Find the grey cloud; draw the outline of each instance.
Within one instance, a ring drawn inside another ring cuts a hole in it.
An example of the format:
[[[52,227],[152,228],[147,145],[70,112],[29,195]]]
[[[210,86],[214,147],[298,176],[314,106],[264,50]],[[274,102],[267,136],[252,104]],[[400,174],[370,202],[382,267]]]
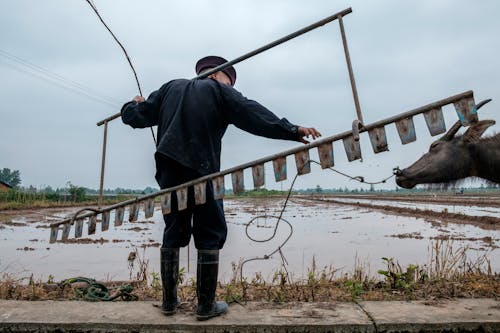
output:
[[[179,2],[94,0],[103,16],[126,47],[136,67],[146,96],[171,78],[194,76],[193,65],[198,58],[207,54],[219,54],[231,59],[346,7],[352,6],[353,10],[344,20],[365,120],[374,121],[470,89],[475,90],[476,100],[492,97],[495,101],[481,112],[481,116],[499,120],[496,104],[500,97],[498,89],[500,41],[497,36],[499,25],[496,15],[500,6],[496,1],[426,1],[412,2],[388,1],[313,1],[185,1]],[[102,132],[95,124],[99,120],[118,111],[29,76],[5,65],[5,59],[0,58],[0,80],[2,137],[0,151],[3,166],[21,170],[24,184],[63,186],[66,181],[88,186],[98,187]],[[23,0],[4,2],[8,14],[0,22],[0,44],[2,49],[83,84],[122,103],[138,94],[132,75],[121,52],[84,1],[58,1],[44,2]],[[264,104],[280,116],[296,123],[318,127],[326,136],[349,129],[355,114],[338,26],[335,22],[236,66],[239,76],[237,87],[243,94]],[[153,144],[149,130],[132,130],[117,120],[110,125],[105,187],[143,187],[154,184]],[[337,168],[374,179],[389,173],[393,166],[409,164],[425,151],[432,140],[421,117],[416,117],[418,142],[402,147],[393,126],[387,128],[391,152],[373,155],[367,137],[362,137],[364,162],[347,163],[341,142],[335,145]],[[223,167],[228,167],[293,147],[296,143],[259,138],[230,127],[223,141]],[[312,174],[299,179],[298,187],[360,186],[316,167]],[[448,126],[456,119],[455,111],[447,107],[445,114]],[[269,181],[268,185],[279,189],[280,185]]]

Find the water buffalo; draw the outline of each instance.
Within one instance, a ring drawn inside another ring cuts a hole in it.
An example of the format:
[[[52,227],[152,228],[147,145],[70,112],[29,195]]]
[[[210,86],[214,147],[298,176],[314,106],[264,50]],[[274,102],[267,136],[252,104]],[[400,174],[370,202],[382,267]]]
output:
[[[480,138],[488,128],[496,123],[494,120],[482,120],[470,126],[466,132],[460,136],[455,136],[461,126],[460,122],[455,123],[444,136],[431,144],[429,152],[425,154],[408,168],[396,171],[396,183],[400,186],[406,188],[412,188],[418,184],[451,183],[467,177],[477,177],[482,178],[494,183],[500,183],[500,133],[490,137]]]

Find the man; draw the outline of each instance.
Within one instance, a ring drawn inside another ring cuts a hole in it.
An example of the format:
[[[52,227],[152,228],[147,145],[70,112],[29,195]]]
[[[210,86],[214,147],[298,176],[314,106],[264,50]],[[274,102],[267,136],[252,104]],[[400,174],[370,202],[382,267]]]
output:
[[[143,128],[157,125],[156,180],[162,189],[172,187],[220,170],[221,140],[229,123],[242,129],[253,134],[270,138],[307,142],[304,137],[318,138],[321,134],[313,128],[307,128],[294,125],[284,118],[280,119],[267,109],[255,101],[247,99],[233,87],[236,80],[236,71],[232,66],[201,80],[191,80],[181,79],[170,81],[154,92],[147,99],[137,96],[121,108],[122,121],[134,128]],[[217,316],[227,311],[227,303],[214,301],[217,282],[219,251],[225,243],[227,232],[222,200],[215,200],[211,182],[207,182],[206,203],[202,205],[194,205],[194,188],[188,188],[188,208],[179,212],[177,208],[177,197],[172,195],[172,212],[164,216],[165,226],[161,251],[161,271],[163,290],[162,312],[166,315],[174,314],[178,305],[177,286],[179,264],[179,248],[187,246],[192,234],[198,251],[197,266],[197,294],[198,300],[197,319],[204,320]],[[196,65],[197,74],[218,66],[228,61],[220,57],[209,56],[199,60]]]

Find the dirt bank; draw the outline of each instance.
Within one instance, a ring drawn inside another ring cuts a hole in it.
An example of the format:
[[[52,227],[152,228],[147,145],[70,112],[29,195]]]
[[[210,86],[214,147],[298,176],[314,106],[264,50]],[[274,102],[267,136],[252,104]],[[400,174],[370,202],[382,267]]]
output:
[[[325,195],[329,198],[360,199],[384,201],[407,202],[414,202],[430,204],[438,204],[451,205],[468,206],[491,207],[500,208],[500,196],[494,195],[463,195],[459,194],[455,195],[427,195],[429,194],[421,195],[382,195],[376,194],[374,195]]]
[[[489,216],[473,216],[461,214],[445,212],[439,212],[428,210],[423,210],[416,208],[410,208],[396,207],[385,205],[374,205],[365,203],[353,202],[344,202],[329,198],[307,197],[295,197],[295,200],[300,200],[318,202],[324,202],[347,206],[352,206],[374,210],[381,211],[387,214],[391,214],[401,216],[408,216],[422,218],[431,222],[440,222],[473,225],[488,230],[500,230],[500,218]]]

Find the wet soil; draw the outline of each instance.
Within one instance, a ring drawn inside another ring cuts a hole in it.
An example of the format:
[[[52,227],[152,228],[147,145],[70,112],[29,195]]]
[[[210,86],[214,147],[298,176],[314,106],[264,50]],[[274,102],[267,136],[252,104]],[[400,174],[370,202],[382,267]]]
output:
[[[488,230],[500,230],[500,217],[484,216],[475,216],[445,212],[439,212],[428,210],[424,210],[416,208],[410,208],[396,207],[385,205],[374,205],[366,203],[354,202],[346,202],[333,199],[330,197],[308,197],[302,196],[300,197],[295,197],[301,200],[316,201],[332,203],[339,205],[352,206],[374,210],[381,211],[387,214],[391,214],[399,216],[408,216],[426,219],[427,220],[431,219],[439,223],[440,222],[473,225]],[[368,198],[373,200],[373,196]]]
[[[451,195],[445,194],[447,195],[379,195],[381,196],[373,195],[328,195],[328,197],[334,198],[357,199],[362,199],[386,201],[405,202],[411,202],[431,204],[460,205],[458,206],[470,206],[491,207],[500,208],[500,195],[490,195],[486,196],[482,195],[467,195],[461,194]]]

